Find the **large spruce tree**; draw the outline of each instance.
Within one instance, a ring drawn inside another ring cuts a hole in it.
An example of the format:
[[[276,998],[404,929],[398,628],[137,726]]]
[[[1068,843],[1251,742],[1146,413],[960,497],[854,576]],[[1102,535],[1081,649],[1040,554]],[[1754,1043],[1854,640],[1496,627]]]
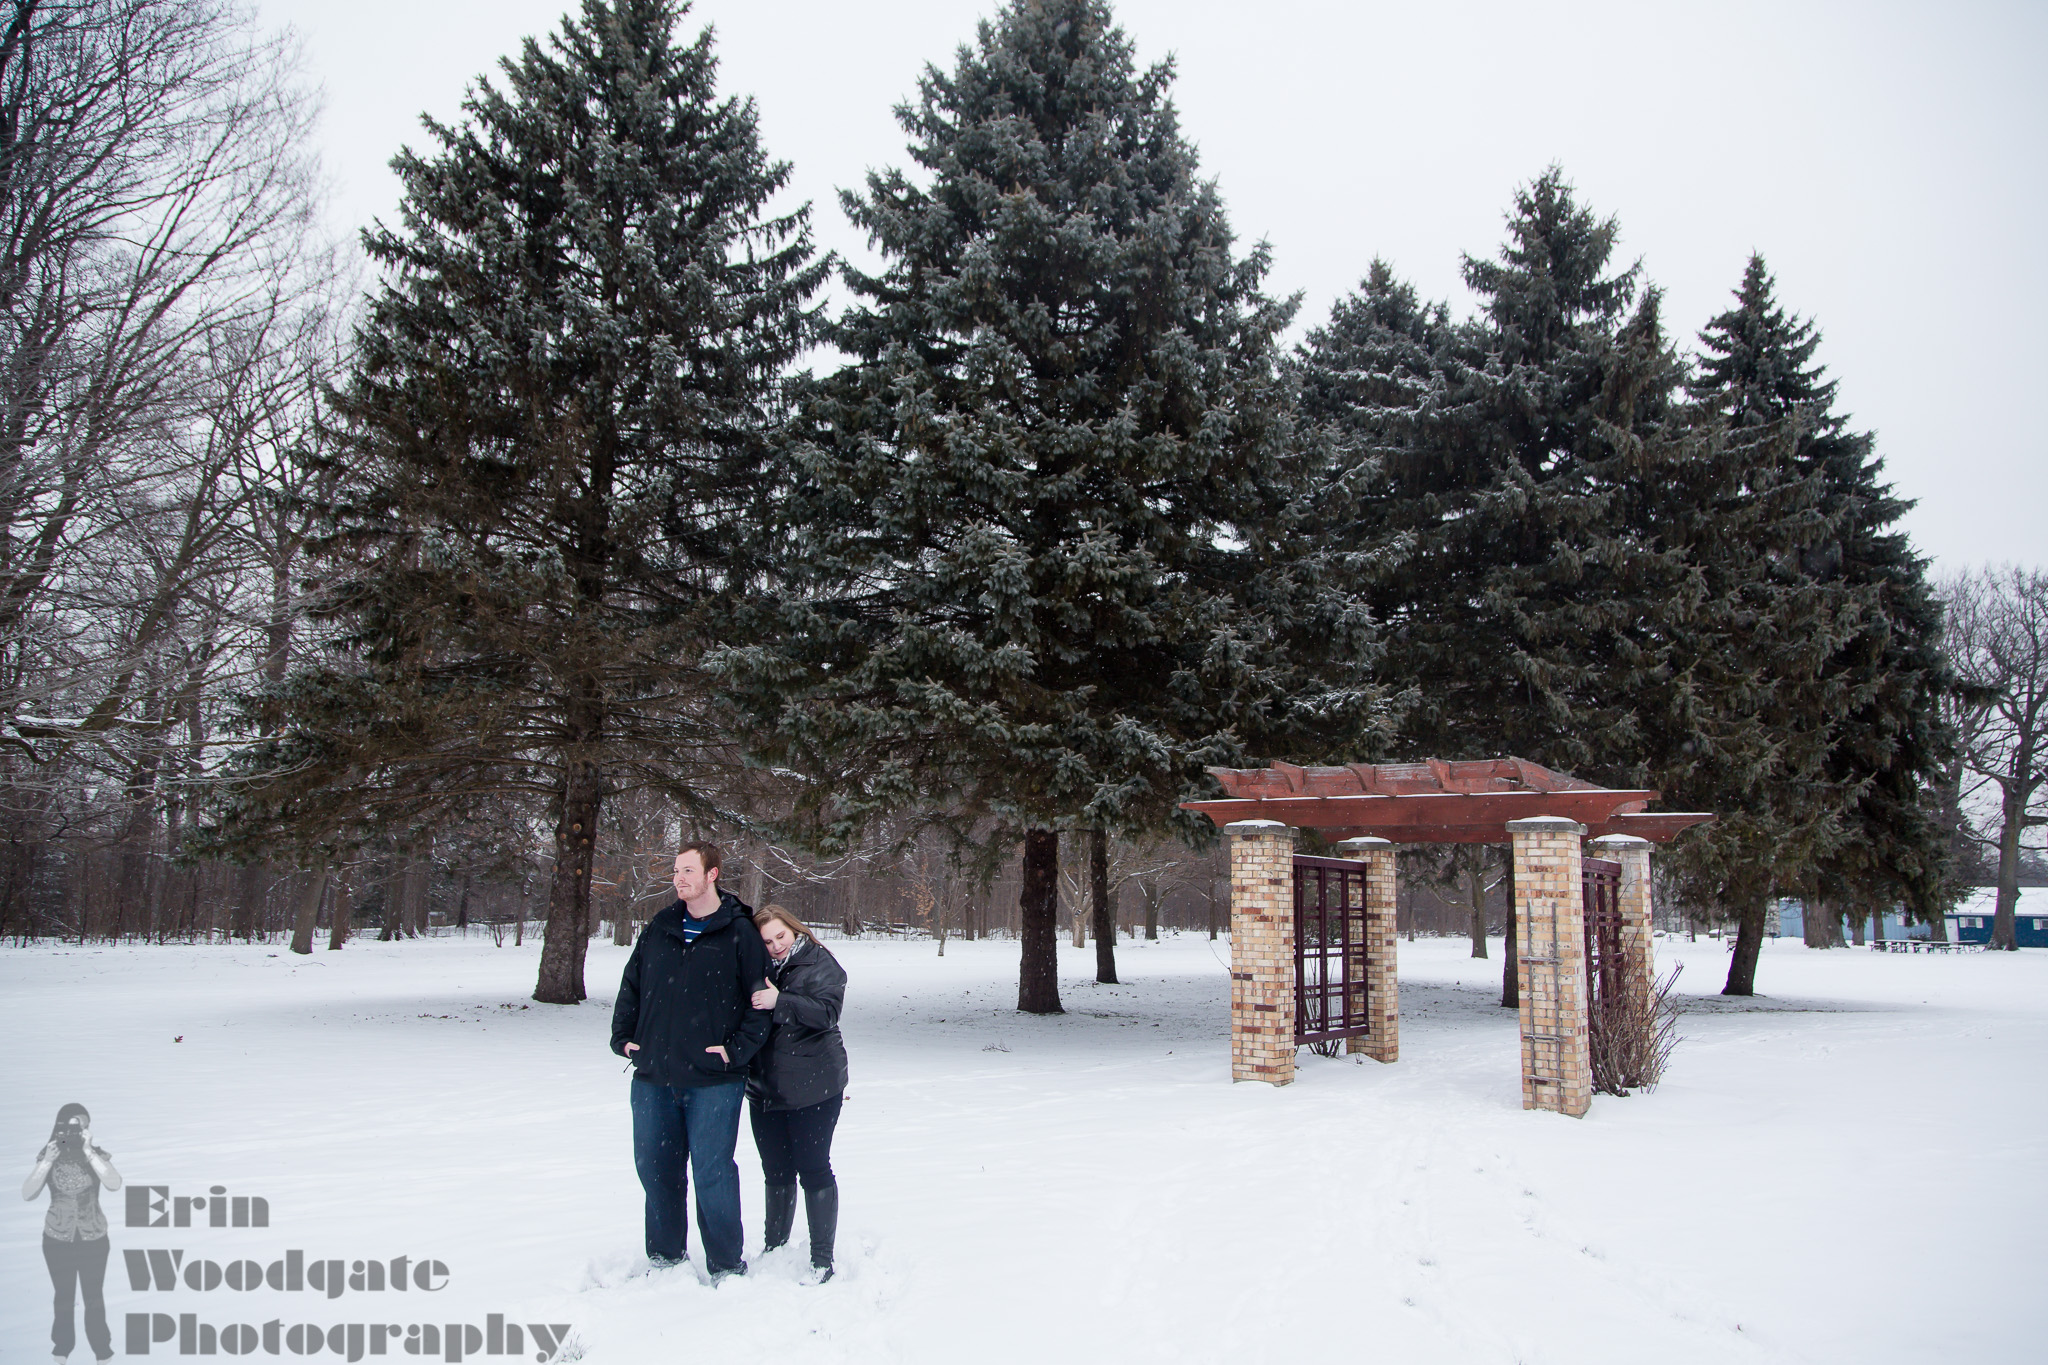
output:
[[[726,652],[733,678],[782,727],[781,762],[842,778],[813,786],[812,811],[841,831],[903,805],[940,804],[1023,841],[1021,1010],[1056,1012],[1055,893],[1060,831],[1157,829],[1175,822],[1175,802],[1203,783],[1202,765],[1288,752],[1310,732],[1343,749],[1377,723],[1377,696],[1362,676],[1367,623],[1287,533],[1297,488],[1275,340],[1292,309],[1261,294],[1265,250],[1236,256],[1222,204],[1176,125],[1169,63],[1142,70],[1101,0],[1018,0],[983,25],[949,71],[927,68],[917,100],[898,110],[920,173],[878,172],[844,205],[886,262],[879,274],[848,273],[856,301],[829,334],[852,363],[817,386],[808,403],[816,438],[803,453],[798,520],[811,576],[775,634],[784,646]]]
[[[1638,289],[1635,269],[1609,272],[1617,226],[1579,205],[1555,168],[1517,193],[1499,260],[1465,259],[1464,277],[1483,305],[1478,317],[1453,325],[1441,305],[1426,307],[1381,264],[1298,353],[1305,412],[1330,426],[1337,462],[1317,532],[1348,548],[1386,634],[1385,678],[1415,691],[1396,745],[1403,756],[1461,758],[1511,753],[1599,780],[1638,779],[1646,737],[1635,699],[1660,679],[1664,655],[1654,609],[1676,580],[1676,559],[1646,531],[1655,471],[1684,439],[1683,418],[1673,400],[1682,374],[1659,326],[1657,292]]]
[[[1500,262],[1466,262],[1466,279],[1486,306],[1469,324],[1420,303],[1381,263],[1299,353],[1305,408],[1333,431],[1340,487],[1359,489],[1324,532],[1352,543],[1390,637],[1385,675],[1420,687],[1399,742],[1410,757],[1515,752],[1607,782],[1648,782],[1675,804],[1721,817],[1668,853],[1683,895],[1734,912],[1740,930],[1726,991],[1751,994],[1768,896],[1795,892],[1926,903],[1940,867],[1924,787],[1943,735],[1932,704],[1945,682],[1930,636],[1936,620],[1912,551],[1886,529],[1904,509],[1878,482],[1868,437],[1848,433],[1811,358],[1818,338],[1778,307],[1758,259],[1731,309],[1705,329],[1706,356],[1691,384],[1659,328],[1655,290],[1634,305],[1631,274],[1605,274],[1615,229],[1578,208],[1554,171],[1520,194]]]
[[[1465,278],[1483,305],[1471,320],[1453,323],[1444,305],[1426,305],[1381,262],[1296,354],[1304,412],[1324,424],[1335,459],[1318,533],[1346,547],[1386,633],[1385,678],[1415,690],[1396,741],[1402,758],[1518,755],[1614,785],[1656,784],[1687,806],[1674,754],[1699,770],[1757,772],[1772,744],[1757,716],[1725,712],[1749,679],[1737,668],[1706,678],[1702,634],[1732,619],[1689,559],[1697,539],[1737,531],[1692,501],[1718,489],[1712,422],[1684,398],[1684,368],[1662,332],[1658,291],[1638,285],[1637,271],[1609,268],[1618,227],[1583,207],[1555,168],[1517,193],[1498,260],[1465,259]],[[1516,1001],[1513,938],[1503,970],[1503,1004]]]
[[[1701,386],[1691,447],[1666,468],[1655,520],[1659,536],[1686,556],[1686,577],[1661,614],[1669,650],[1666,682],[1641,701],[1652,719],[1648,767],[1667,800],[1687,809],[1713,810],[1719,818],[1669,851],[1670,884],[1691,904],[1717,906],[1738,921],[1738,943],[1726,989],[1749,994],[1769,899],[1806,885],[1818,860],[1834,851],[1845,837],[1850,805],[1827,771],[1845,699],[1824,666],[1855,626],[1857,606],[1845,593],[1805,571],[1808,549],[1836,533],[1820,475],[1796,456],[1806,428],[1803,413],[1760,413],[1743,397]]]
[[[1581,208],[1554,169],[1519,194],[1499,261],[1466,260],[1465,275],[1483,310],[1466,324],[1425,305],[1381,263],[1297,354],[1304,411],[1326,425],[1336,457],[1321,533],[1350,547],[1387,634],[1385,677],[1418,690],[1397,742],[1406,757],[1517,753],[1602,782],[1655,785],[1671,803],[1721,816],[1670,852],[1688,900],[1732,909],[1741,928],[1726,990],[1750,993],[1768,898],[1794,891],[1929,904],[1940,865],[1924,784],[1943,739],[1933,703],[1944,684],[1932,632],[1938,620],[1916,559],[1890,526],[1904,509],[1879,483],[1868,437],[1849,433],[1811,359],[1815,335],[1776,306],[1761,261],[1753,261],[1736,304],[1702,335],[1708,353],[1692,382],[1662,333],[1655,289],[1638,290],[1634,271],[1608,273],[1616,225]]]
[[[811,337],[806,299],[822,282],[802,211],[776,218],[766,208],[788,173],[763,152],[751,103],[718,97],[710,32],[678,44],[682,8],[668,0],[583,0],[582,13],[472,89],[456,127],[427,123],[435,154],[400,153],[401,224],[364,235],[383,280],[357,332],[353,374],[331,397],[340,488],[322,550],[317,611],[333,624],[340,661],[295,675],[262,702],[285,728],[254,752],[229,821],[250,840],[335,825],[357,811],[428,825],[486,794],[522,794],[552,817],[555,865],[536,1000],[581,1001],[593,854],[604,796],[626,784],[660,784],[684,800],[726,737],[707,723],[700,657],[714,641],[709,606],[759,574],[766,545],[751,511],[778,411],[779,376]]]
[[[1727,489],[1738,496],[1748,523],[1729,519],[1713,537],[1714,552],[1693,549],[1703,572],[1735,578],[1730,566],[1750,561],[1747,639],[1727,630],[1719,668],[1732,659],[1752,659],[1759,689],[1775,689],[1769,734],[1779,742],[1772,760],[1780,774],[1799,773],[1769,818],[1782,843],[1775,882],[1778,893],[1803,892],[1813,909],[1836,915],[1844,902],[1879,911],[1903,901],[1923,918],[1939,926],[1946,851],[1931,799],[1950,742],[1939,706],[1952,681],[1940,652],[1941,611],[1920,559],[1896,524],[1910,506],[1884,484],[1871,435],[1852,431],[1834,408],[1835,386],[1813,361],[1819,333],[1780,307],[1765,262],[1753,254],[1731,307],[1705,328],[1694,392],[1726,421]],[[1727,993],[1750,994],[1763,928],[1763,887],[1745,884]],[[1755,513],[1774,497],[1790,503],[1762,527]]]

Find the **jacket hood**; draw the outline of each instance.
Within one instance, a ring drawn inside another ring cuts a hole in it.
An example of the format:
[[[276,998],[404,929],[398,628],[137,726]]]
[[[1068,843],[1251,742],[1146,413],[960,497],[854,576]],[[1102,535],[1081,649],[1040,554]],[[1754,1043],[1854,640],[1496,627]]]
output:
[[[711,932],[725,927],[737,919],[751,920],[752,910],[734,894],[721,888],[719,906],[711,914],[698,921],[704,932]],[[682,939],[684,921],[689,918],[689,911],[681,900],[676,900],[650,922],[650,927],[656,925]]]

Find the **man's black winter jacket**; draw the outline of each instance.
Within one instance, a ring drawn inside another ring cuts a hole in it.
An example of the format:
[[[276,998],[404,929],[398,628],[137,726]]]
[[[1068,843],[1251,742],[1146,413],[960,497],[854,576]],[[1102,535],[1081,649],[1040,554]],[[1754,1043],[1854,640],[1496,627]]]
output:
[[[622,976],[613,1016],[611,1048],[621,1056],[628,1041],[639,1045],[633,1056],[637,1076],[660,1084],[687,1087],[727,1083],[741,1079],[768,1036],[771,1014],[751,1007],[751,993],[765,982],[768,956],[747,906],[721,889],[719,909],[698,922],[702,930],[694,942],[686,942],[682,929],[689,913],[680,900],[656,915],[642,930]],[[727,1048],[729,1062],[705,1050],[713,1045]]]

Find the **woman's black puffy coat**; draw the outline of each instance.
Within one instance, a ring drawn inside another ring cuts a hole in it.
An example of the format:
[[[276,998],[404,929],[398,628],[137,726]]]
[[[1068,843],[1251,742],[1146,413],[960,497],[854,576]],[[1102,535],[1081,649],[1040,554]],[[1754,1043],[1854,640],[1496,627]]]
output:
[[[848,1079],[847,1058],[838,1024],[847,979],[844,969],[821,943],[801,938],[797,949],[781,964],[770,963],[770,979],[781,993],[772,1012],[772,1030],[768,1042],[757,1055],[748,1082],[748,1094],[762,1102],[767,1110],[789,1110],[809,1107],[844,1093]]]

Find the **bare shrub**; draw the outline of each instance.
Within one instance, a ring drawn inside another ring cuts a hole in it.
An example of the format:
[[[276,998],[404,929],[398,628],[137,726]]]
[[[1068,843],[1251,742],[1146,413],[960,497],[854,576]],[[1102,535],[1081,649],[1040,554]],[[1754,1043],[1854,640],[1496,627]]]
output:
[[[1683,968],[1681,963],[1655,982],[1647,994],[1627,990],[1597,998],[1589,1015],[1590,1054],[1594,1088],[1597,1092],[1622,1097],[1636,1090],[1653,1090],[1664,1074],[1670,1055],[1682,1036],[1677,1033],[1677,1007],[1670,994]]]

